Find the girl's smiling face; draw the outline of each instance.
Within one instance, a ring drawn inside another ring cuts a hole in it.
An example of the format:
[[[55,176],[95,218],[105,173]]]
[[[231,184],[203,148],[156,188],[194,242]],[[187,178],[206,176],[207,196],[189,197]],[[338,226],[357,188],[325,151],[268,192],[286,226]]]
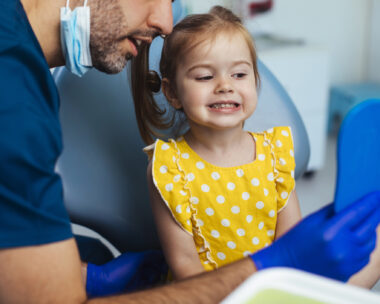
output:
[[[183,108],[191,127],[204,127],[218,130],[237,127],[242,127],[243,123],[255,110],[257,103],[257,95],[254,71],[251,54],[247,43],[242,34],[236,32],[232,34],[221,33],[211,40],[206,40],[187,52],[182,61],[177,68],[175,88],[172,95],[168,99],[175,108]]]

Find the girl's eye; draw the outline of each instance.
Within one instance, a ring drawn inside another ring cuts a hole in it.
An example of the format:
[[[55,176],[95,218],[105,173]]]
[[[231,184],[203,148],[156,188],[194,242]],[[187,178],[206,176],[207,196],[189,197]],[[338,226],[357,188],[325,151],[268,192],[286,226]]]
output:
[[[243,78],[248,74],[244,73],[236,73],[232,75],[233,77],[234,78],[238,78],[236,79]]]
[[[198,77],[194,78],[199,81],[205,81],[210,80],[214,77],[210,75],[207,76]]]

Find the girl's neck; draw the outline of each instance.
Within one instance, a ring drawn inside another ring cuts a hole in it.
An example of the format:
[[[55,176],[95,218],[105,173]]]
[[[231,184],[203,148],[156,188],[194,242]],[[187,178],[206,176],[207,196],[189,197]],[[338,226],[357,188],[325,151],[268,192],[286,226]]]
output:
[[[253,137],[247,132],[246,132],[241,128],[236,128],[225,130],[216,130],[191,128],[184,136],[187,143],[198,155],[208,162],[220,167],[230,167],[237,166],[252,162],[255,158],[255,143]]]

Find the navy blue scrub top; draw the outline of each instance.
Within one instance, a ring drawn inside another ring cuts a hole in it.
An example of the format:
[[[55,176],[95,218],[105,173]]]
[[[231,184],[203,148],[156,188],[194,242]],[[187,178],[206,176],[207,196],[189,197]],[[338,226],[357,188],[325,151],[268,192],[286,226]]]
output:
[[[39,44],[33,32],[23,8],[19,0],[0,0],[0,248],[7,248],[21,246],[44,244],[71,238],[72,234],[69,218],[63,203],[63,191],[61,179],[55,172],[55,164],[62,150],[62,139],[58,114],[59,102],[58,92]]]

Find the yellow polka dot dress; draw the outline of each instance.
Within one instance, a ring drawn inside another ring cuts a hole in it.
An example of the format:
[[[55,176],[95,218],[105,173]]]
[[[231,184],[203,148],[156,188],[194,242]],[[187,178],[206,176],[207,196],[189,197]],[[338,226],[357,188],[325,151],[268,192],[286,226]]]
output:
[[[295,163],[292,136],[290,127],[276,127],[261,133],[251,133],[256,143],[256,159],[250,163],[235,167],[220,167],[210,164],[193,151],[182,137],[176,140],[171,139],[167,142],[158,139],[154,145],[152,173],[154,183],[176,222],[187,232],[192,235],[202,264],[206,270],[212,270],[237,260],[266,246],[273,242],[276,227],[277,215],[285,206],[291,192],[295,188],[294,173]]]

